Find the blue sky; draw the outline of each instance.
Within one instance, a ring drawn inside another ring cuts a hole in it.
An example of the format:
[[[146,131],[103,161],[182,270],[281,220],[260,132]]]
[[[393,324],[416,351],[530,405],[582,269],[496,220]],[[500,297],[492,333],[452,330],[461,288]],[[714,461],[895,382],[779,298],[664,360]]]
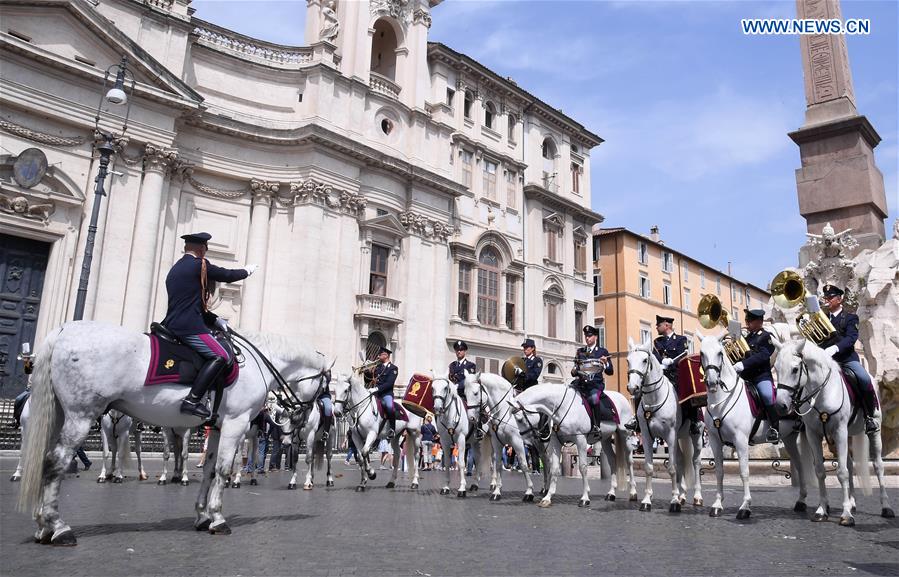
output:
[[[656,223],[668,245],[723,271],[731,261],[734,275],[764,287],[781,268],[795,265],[798,248],[804,241],[805,221],[799,216],[794,173],[800,162],[798,148],[786,135],[804,123],[805,99],[798,36],[744,36],[739,28],[741,18],[795,18],[795,0],[771,1],[498,1],[446,0],[433,10],[430,37],[470,56],[578,120],[607,141],[592,151],[593,208],[606,217],[605,226],[624,226],[644,234]],[[869,118],[883,139],[876,151],[876,162],[884,176],[889,208],[888,232],[897,216],[899,140],[899,3],[894,1],[842,0],[843,18],[870,18],[872,33],[847,39],[858,110]],[[257,38],[290,45],[304,45],[305,1],[237,1],[193,0],[198,17]]]

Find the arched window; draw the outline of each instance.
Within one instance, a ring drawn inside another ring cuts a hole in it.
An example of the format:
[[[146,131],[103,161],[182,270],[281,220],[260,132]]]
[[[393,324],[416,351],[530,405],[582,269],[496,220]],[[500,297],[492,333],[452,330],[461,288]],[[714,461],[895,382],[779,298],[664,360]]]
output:
[[[544,188],[552,192],[557,192],[558,188],[556,163],[557,149],[552,139],[548,137],[544,139],[542,146],[543,170],[543,180]]]
[[[559,323],[564,302],[564,294],[560,286],[556,284],[551,284],[544,292],[544,301],[546,328],[546,336],[552,338],[559,338]]]
[[[372,39],[371,64],[371,71],[384,77],[392,81],[396,81],[396,51],[398,47],[398,40],[395,31],[388,21],[381,19],[374,24],[374,33]]]
[[[496,114],[496,106],[492,102],[488,101],[485,105],[485,113],[484,124],[487,128],[494,129],[494,121]]]
[[[379,351],[381,347],[386,347],[387,341],[383,333],[377,331],[373,331],[368,336],[365,349],[365,358],[368,360],[373,360],[377,358]]]
[[[515,134],[515,129],[517,122],[515,115],[509,114],[507,119],[508,123],[508,132],[507,137],[510,142],[515,142],[516,139]]]
[[[464,117],[470,119],[472,118],[472,107],[474,99],[474,96],[472,92],[467,89],[464,94],[464,105],[463,109]]]
[[[560,373],[560,371],[558,367],[555,363],[549,363],[547,366],[547,372],[552,375],[555,375]]]
[[[478,301],[477,318],[480,323],[489,326],[498,326],[499,281],[500,269],[500,258],[494,249],[489,247],[483,249],[479,258],[478,275]]]

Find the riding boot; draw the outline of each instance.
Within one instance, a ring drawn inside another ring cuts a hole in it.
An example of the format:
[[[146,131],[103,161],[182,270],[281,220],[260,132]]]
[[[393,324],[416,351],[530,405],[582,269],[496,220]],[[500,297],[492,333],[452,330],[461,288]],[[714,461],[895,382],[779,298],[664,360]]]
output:
[[[766,437],[766,442],[776,444],[780,442],[780,437],[778,428],[779,424],[779,419],[775,407],[772,405],[765,407],[765,412],[769,424],[769,428]]]
[[[322,438],[323,442],[328,442],[329,438],[333,417],[329,415],[323,413],[321,426],[323,430]]]
[[[207,390],[216,380],[221,375],[227,364],[226,359],[219,357],[207,361],[200,370],[191,388],[190,392],[182,402],[180,409],[181,413],[193,415],[207,420],[211,417],[211,413],[207,407],[203,404],[202,400]]]
[[[879,424],[874,417],[877,404],[876,395],[874,390],[862,391],[862,403],[861,403],[865,416],[865,434],[868,435],[876,433],[880,430]]]
[[[600,435],[600,409],[599,405],[595,405],[591,404],[592,409],[591,420],[591,429],[588,435]]]
[[[639,433],[639,425],[636,414],[623,426],[627,429]],[[641,393],[634,396],[634,403],[635,411],[639,410],[640,402],[642,397]]]
[[[396,418],[395,414],[392,414],[388,417],[389,429],[387,436],[390,440],[394,437],[396,433]]]

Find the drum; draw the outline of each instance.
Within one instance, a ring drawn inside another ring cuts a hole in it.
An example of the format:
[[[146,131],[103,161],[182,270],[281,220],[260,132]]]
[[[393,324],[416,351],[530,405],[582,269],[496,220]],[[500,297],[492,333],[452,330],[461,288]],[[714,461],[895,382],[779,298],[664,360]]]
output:
[[[580,361],[579,367],[579,371],[585,374],[590,375],[602,373],[605,368],[605,364],[599,359],[585,359]]]
[[[406,409],[422,418],[428,414],[432,414],[434,409],[432,386],[432,378],[428,375],[415,373],[411,378],[401,403]]]
[[[689,401],[693,406],[699,407],[707,405],[707,389],[700,361],[700,355],[696,354],[684,358],[678,364],[678,392],[679,402],[682,403]]]

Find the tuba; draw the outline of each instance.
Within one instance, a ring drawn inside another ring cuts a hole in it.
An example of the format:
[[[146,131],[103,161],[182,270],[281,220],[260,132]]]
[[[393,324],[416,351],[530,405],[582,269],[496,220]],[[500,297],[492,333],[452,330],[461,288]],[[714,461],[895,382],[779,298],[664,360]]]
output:
[[[820,345],[829,339],[837,331],[829,319],[821,310],[817,297],[809,294],[800,275],[794,271],[784,270],[776,275],[771,283],[771,293],[776,305],[785,309],[789,309],[804,304],[803,310],[796,322],[799,332],[806,338]]]
[[[731,362],[735,364],[743,360],[750,349],[738,321],[728,321],[727,311],[722,306],[720,300],[714,295],[705,293],[702,297],[698,306],[697,314],[701,326],[706,329],[711,329],[719,325],[728,329],[729,334],[723,343],[724,350]]]

